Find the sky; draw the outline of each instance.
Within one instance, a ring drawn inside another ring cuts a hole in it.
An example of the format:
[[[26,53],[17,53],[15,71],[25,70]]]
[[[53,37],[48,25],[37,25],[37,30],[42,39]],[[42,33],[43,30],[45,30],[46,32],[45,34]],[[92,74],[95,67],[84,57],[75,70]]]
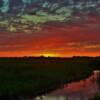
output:
[[[36,0],[35,1],[30,3],[30,5],[28,1],[28,7],[26,2],[23,0],[24,2],[22,5],[19,1],[19,4],[15,2],[15,5],[9,6],[10,4],[9,0],[4,0],[3,3],[0,8],[0,56],[5,57],[5,56],[9,57],[9,56],[13,57],[26,56],[53,56],[59,57],[80,56],[100,56],[100,9],[98,5],[100,5],[100,0],[96,0],[99,1],[95,4],[91,2],[89,3],[87,8],[86,4],[88,3],[85,3],[85,7],[81,5],[85,2],[76,2],[77,0],[74,2],[78,3],[76,5],[70,4],[72,2],[68,2],[70,3],[64,6],[65,2],[61,2],[61,0],[57,0],[60,2],[52,2],[51,4],[50,0],[45,0],[41,3]],[[21,4],[20,6],[18,5]]]

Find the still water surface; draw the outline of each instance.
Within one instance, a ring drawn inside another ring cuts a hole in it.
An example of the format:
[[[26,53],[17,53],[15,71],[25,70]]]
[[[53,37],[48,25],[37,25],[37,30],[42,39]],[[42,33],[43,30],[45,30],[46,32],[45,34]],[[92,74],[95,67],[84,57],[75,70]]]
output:
[[[36,97],[36,98],[32,100],[87,100],[95,94],[95,93],[100,92],[100,86],[97,81],[100,74],[100,71],[94,71],[92,75],[88,78],[84,80],[81,80],[77,82],[73,82],[68,84],[65,84],[63,88],[60,88],[50,93],[40,97]]]

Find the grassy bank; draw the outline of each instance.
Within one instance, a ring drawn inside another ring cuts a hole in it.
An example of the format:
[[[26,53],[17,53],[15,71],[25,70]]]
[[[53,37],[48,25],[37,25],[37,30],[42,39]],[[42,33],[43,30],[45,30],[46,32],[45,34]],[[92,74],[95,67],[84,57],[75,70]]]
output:
[[[10,96],[14,95],[15,96],[26,96],[31,95],[35,96],[40,94],[43,93],[50,91],[59,87],[63,85],[62,84],[83,79],[84,79],[90,75],[91,73],[95,68],[96,67],[90,65],[94,65],[98,63],[98,62],[94,64],[97,60],[95,60],[100,58],[89,58],[85,57],[81,58],[80,57],[68,58],[46,58],[40,57],[34,58],[30,57],[30,58],[25,57],[23,58],[0,58],[0,95],[3,96],[7,95]]]
[[[94,95],[95,96],[90,99],[88,100],[100,100],[100,93],[98,93]]]

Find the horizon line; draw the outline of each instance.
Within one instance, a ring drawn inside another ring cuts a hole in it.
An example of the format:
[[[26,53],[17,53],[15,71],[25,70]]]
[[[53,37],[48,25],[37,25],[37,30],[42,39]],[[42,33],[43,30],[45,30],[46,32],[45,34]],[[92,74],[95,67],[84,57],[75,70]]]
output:
[[[67,57],[63,56],[0,56],[0,58],[85,58],[83,57],[90,58],[96,58],[100,57],[100,56],[65,56]]]

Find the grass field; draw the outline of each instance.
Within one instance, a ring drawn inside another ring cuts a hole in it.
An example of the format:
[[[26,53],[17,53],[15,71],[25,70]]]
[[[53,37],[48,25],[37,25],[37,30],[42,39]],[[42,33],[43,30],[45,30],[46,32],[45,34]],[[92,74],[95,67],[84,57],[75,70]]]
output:
[[[48,92],[61,86],[65,83],[72,82],[70,81],[75,81],[79,80],[84,79],[90,75],[94,69],[100,69],[99,67],[100,63],[100,59],[99,57],[97,58],[79,57],[67,58],[53,58],[35,57],[24,57],[22,58],[0,58],[0,95],[3,96],[23,96],[34,95],[32,96],[40,95],[40,94]]]

